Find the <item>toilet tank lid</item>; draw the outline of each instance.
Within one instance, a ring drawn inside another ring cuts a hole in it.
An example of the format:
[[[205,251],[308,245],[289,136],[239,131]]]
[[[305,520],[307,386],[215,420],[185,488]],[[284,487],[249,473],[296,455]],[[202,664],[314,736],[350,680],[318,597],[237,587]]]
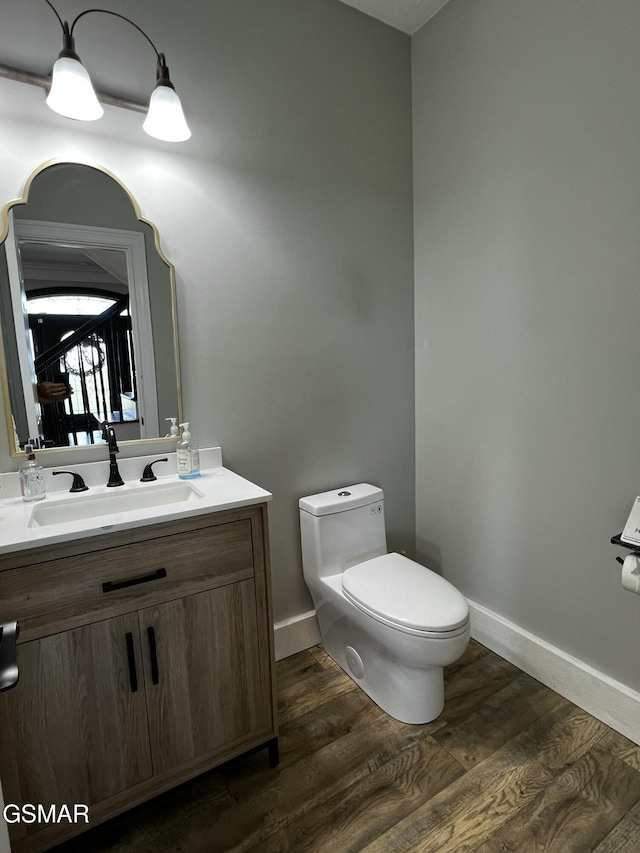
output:
[[[322,516],[341,512],[381,501],[383,497],[383,490],[367,483],[360,483],[301,498],[299,502],[299,508],[315,516]]]

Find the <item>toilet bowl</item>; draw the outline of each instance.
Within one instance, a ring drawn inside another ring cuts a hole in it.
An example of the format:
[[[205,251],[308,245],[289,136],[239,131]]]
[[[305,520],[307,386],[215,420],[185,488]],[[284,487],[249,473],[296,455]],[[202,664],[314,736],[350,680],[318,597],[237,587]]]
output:
[[[363,483],[306,497],[299,500],[304,578],[313,599],[325,651],[386,713],[402,722],[416,724],[427,723],[439,716],[444,706],[443,667],[456,661],[464,652],[469,641],[469,612],[466,600],[448,581],[427,568],[399,554],[387,553],[383,493],[379,488]]]

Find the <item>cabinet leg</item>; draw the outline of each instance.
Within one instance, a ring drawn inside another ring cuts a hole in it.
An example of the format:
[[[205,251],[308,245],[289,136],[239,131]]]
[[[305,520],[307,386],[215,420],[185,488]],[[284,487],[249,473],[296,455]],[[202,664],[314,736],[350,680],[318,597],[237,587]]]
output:
[[[269,764],[272,767],[276,767],[279,763],[279,748],[278,739],[279,738],[275,737],[267,743]]]

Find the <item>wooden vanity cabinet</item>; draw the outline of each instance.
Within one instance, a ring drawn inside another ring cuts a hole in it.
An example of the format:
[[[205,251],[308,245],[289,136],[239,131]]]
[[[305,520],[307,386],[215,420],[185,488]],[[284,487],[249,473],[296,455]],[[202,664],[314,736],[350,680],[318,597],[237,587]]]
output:
[[[151,526],[0,556],[0,622],[18,618],[21,629],[17,653],[21,679],[16,687],[0,695],[0,770],[5,803],[66,806],[89,805],[89,823],[16,823],[9,826],[13,852],[38,853],[142,801],[250,749],[268,745],[270,761],[278,761],[266,505],[259,505]]]

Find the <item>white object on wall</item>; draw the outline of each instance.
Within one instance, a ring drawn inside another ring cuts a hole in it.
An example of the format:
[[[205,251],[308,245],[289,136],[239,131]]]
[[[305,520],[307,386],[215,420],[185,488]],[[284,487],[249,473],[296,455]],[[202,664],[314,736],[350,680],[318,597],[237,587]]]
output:
[[[622,533],[621,536],[622,541],[632,544],[640,544],[640,497],[636,497],[629,516]]]
[[[627,556],[624,560],[622,570],[622,587],[626,590],[640,594],[640,556],[634,553]]]

